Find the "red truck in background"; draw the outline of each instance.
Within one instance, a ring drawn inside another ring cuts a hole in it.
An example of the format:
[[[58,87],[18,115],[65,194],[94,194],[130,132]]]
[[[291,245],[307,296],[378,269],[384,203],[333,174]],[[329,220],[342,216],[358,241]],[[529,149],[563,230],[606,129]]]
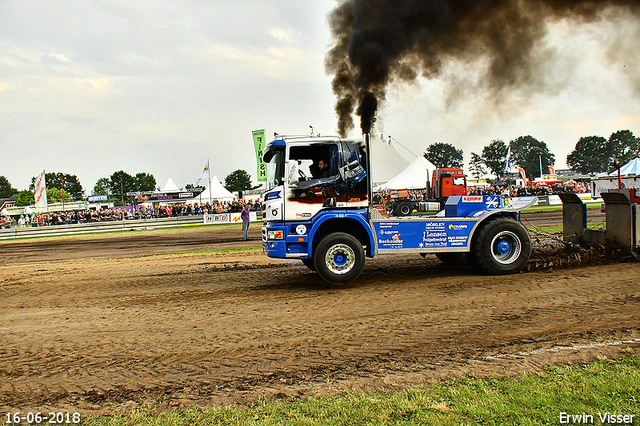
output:
[[[431,181],[425,182],[425,187],[428,191],[427,199],[419,200],[411,200],[409,189],[398,189],[390,190],[387,196],[383,197],[382,201],[385,206],[385,211],[394,216],[408,216],[415,210],[420,212],[427,211],[439,211],[444,209],[444,204],[449,196],[460,195],[468,195],[468,190],[466,181],[466,177],[462,169],[458,168],[442,168],[433,170],[432,174]]]

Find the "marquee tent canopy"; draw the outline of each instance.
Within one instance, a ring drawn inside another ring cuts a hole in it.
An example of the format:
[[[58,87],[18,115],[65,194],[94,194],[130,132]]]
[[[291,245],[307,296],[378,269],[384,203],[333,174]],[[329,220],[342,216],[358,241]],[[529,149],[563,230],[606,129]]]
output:
[[[215,175],[211,179],[211,186],[205,189],[202,193],[188,201],[192,203],[198,202],[199,203],[205,203],[210,201],[208,200],[231,200],[235,198],[234,194],[229,191],[223,186]]]
[[[164,187],[162,187],[161,192],[172,192],[179,191],[181,190],[174,182],[171,177],[169,177]]]
[[[401,172],[397,175],[377,188],[378,190],[393,189],[416,189],[427,188],[431,173],[435,170],[435,166],[422,156],[419,156]]]
[[[372,134],[370,143],[371,145],[371,173],[373,183],[385,182],[394,177],[409,165],[409,161],[405,159],[389,144],[375,134]]]
[[[620,175],[640,175],[640,158],[636,158],[631,161],[620,168]],[[615,171],[609,174],[609,176],[617,176],[618,172],[616,169]]]

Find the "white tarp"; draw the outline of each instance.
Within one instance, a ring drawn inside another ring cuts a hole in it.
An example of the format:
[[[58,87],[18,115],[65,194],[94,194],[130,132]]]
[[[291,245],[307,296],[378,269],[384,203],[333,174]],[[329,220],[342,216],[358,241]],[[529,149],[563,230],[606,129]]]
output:
[[[435,166],[422,156],[419,156],[408,166],[401,172],[390,180],[379,186],[378,190],[393,189],[416,189],[425,188],[428,186],[427,181],[431,179],[431,175],[434,169],[435,171]]]
[[[372,169],[371,174],[373,183],[385,182],[394,177],[409,165],[409,161],[405,160],[394,148],[374,134],[372,134],[370,143],[371,147],[371,165]]]
[[[161,190],[161,192],[174,192],[182,190],[178,187],[177,186],[172,179],[172,178],[169,177],[165,185]]]
[[[230,192],[219,182],[218,178],[214,175],[211,179],[211,186],[207,188],[200,194],[189,201],[189,202],[194,203],[205,203],[211,200],[231,200],[235,198],[234,194]]]
[[[620,174],[624,176],[629,175],[640,175],[640,158],[636,158],[620,168]],[[609,174],[609,176],[617,176],[618,172],[616,169],[615,171]]]

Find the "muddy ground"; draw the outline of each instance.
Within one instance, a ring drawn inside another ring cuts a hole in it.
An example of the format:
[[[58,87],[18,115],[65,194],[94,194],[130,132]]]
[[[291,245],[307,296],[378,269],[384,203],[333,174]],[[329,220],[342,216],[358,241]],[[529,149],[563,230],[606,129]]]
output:
[[[529,271],[508,277],[476,276],[471,269],[443,266],[433,255],[424,259],[417,255],[381,256],[368,261],[362,277],[346,288],[329,287],[297,261],[268,260],[258,250],[215,254],[198,252],[221,247],[258,246],[259,225],[251,228],[252,242],[241,242],[239,228],[187,228],[170,231],[123,232],[116,234],[42,239],[0,243],[0,412],[47,410],[113,414],[144,407],[160,410],[223,406],[229,404],[249,405],[258,401],[324,395],[346,390],[400,389],[462,374],[507,376],[536,372],[552,364],[584,361],[597,357],[640,353],[640,263],[611,261],[605,256],[595,256],[585,264],[558,267],[559,259],[573,254],[554,255],[549,252],[555,243],[536,238],[536,248]]]

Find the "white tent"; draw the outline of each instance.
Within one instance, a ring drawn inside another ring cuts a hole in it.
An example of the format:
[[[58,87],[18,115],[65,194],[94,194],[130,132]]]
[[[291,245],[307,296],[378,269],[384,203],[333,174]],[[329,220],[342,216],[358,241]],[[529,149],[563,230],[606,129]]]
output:
[[[620,175],[640,175],[640,158],[635,158],[635,159],[626,164],[620,168]],[[615,171],[609,174],[609,176],[617,176],[618,172],[616,169]]]
[[[371,147],[371,153],[372,181],[375,183],[385,182],[394,177],[409,165],[409,161],[405,160],[394,148],[374,134],[372,134],[370,143]]]
[[[435,166],[422,156],[419,156],[408,166],[401,172],[390,180],[379,186],[378,190],[393,189],[414,189],[425,188],[428,186],[427,181],[430,180],[433,170],[435,170]]]
[[[177,186],[172,179],[172,178],[169,177],[165,185],[161,190],[161,192],[171,192],[180,191],[180,188],[178,187]]]
[[[200,194],[192,199],[188,200],[188,202],[195,203],[205,203],[211,200],[230,200],[235,198],[234,194],[230,192],[219,182],[218,178],[214,175],[211,179],[211,186],[207,188]]]

